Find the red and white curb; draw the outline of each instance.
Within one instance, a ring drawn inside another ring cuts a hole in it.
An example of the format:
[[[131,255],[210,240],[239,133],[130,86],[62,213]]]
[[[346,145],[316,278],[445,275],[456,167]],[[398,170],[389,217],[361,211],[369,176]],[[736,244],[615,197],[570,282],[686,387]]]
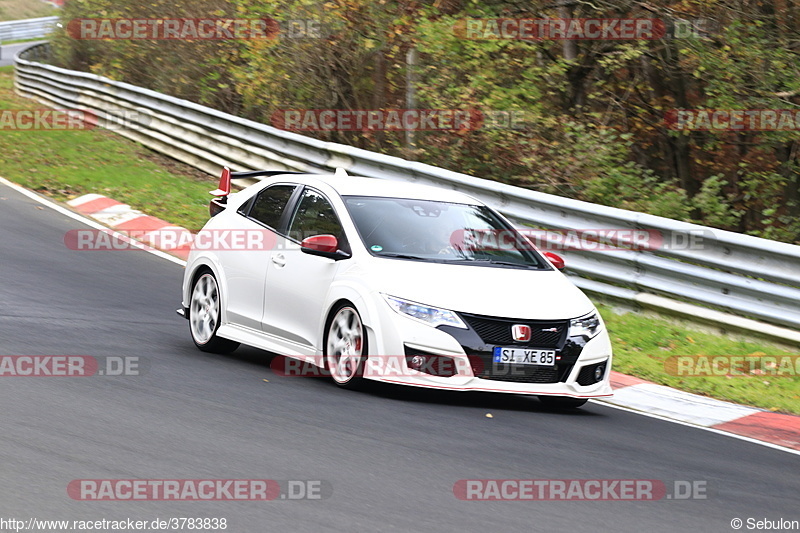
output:
[[[615,396],[595,401],[616,407],[715,431],[730,434],[790,450],[800,451],[800,416],[781,414],[689,393],[612,371],[611,381]],[[98,194],[88,194],[67,202],[75,210],[117,230],[141,232],[146,231],[138,240],[184,259],[188,257],[191,235],[187,230],[143,213],[117,201]],[[163,233],[169,231],[181,232],[184,240],[177,240],[185,244],[171,248],[164,246]]]
[[[800,416],[782,414],[689,393],[612,371],[611,382],[615,396],[599,401],[616,406],[682,422],[689,425],[699,426],[756,440],[795,450],[800,451]]]
[[[137,240],[186,260],[188,256],[193,236],[187,229],[173,225],[163,220],[145,214],[117,201],[99,194],[88,194],[66,202],[68,205],[80,213],[88,216],[116,230],[135,235]]]

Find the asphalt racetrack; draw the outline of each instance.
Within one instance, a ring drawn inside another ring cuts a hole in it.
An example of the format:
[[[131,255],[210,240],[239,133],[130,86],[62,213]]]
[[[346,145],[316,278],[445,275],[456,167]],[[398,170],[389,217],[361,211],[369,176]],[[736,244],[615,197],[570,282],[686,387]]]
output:
[[[64,246],[64,233],[85,225],[0,184],[0,355],[70,355],[140,358],[143,376],[43,377],[0,376],[0,519],[101,520],[165,520],[176,517],[226,518],[227,532],[409,531],[498,532],[730,532],[733,518],[764,520],[800,520],[800,456],[731,437],[591,403],[571,414],[547,412],[535,398],[438,392],[374,385],[365,392],[342,391],[326,379],[278,377],[268,368],[272,354],[244,347],[228,356],[200,353],[191,342],[187,322],[174,313],[179,306],[182,266],[144,251],[73,251]],[[84,501],[72,499],[67,489],[71,481],[84,479],[203,480],[257,479],[321,481],[327,489],[323,499],[256,501]],[[671,495],[655,501],[461,501],[452,490],[460,479],[604,480],[659,480]],[[674,481],[696,483],[705,498],[677,499]]]

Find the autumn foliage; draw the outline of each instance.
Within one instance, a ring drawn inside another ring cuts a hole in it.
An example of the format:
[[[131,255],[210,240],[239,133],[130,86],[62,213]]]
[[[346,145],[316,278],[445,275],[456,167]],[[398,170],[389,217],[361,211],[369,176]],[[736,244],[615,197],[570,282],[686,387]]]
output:
[[[800,242],[800,123],[795,129],[769,131],[675,130],[664,119],[677,109],[800,110],[800,6],[793,0],[719,2],[715,0],[552,2],[333,0],[193,0],[189,2],[114,0],[69,0],[64,10],[63,19],[95,17],[230,17],[275,19],[284,31],[278,39],[213,41],[77,40],[61,33],[55,40],[55,61],[65,67],[89,71],[157,90],[266,123],[281,109],[461,109],[515,120],[495,120],[483,128],[446,131],[325,131],[304,133],[541,191],[791,242]],[[657,19],[663,33],[651,39],[525,39],[491,38],[491,25],[485,38],[466,38],[467,20],[516,19],[591,19]]]

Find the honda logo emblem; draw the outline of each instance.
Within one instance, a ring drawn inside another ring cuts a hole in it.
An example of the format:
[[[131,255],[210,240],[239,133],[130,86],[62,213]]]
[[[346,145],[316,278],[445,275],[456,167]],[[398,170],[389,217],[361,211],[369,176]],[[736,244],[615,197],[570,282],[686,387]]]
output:
[[[527,325],[517,324],[512,326],[512,336],[514,341],[521,342],[525,342],[531,340],[531,327]]]

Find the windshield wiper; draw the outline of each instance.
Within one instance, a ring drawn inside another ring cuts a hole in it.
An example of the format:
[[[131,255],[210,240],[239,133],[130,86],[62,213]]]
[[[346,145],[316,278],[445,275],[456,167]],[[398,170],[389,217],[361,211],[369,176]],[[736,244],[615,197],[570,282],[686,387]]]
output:
[[[474,259],[471,261],[487,263],[494,265],[507,266],[529,268],[538,268],[537,266],[523,263],[512,262],[493,259]]]
[[[423,257],[408,254],[394,253],[378,253],[377,256],[380,257],[384,257],[404,259],[415,260],[427,261],[432,259]]]

